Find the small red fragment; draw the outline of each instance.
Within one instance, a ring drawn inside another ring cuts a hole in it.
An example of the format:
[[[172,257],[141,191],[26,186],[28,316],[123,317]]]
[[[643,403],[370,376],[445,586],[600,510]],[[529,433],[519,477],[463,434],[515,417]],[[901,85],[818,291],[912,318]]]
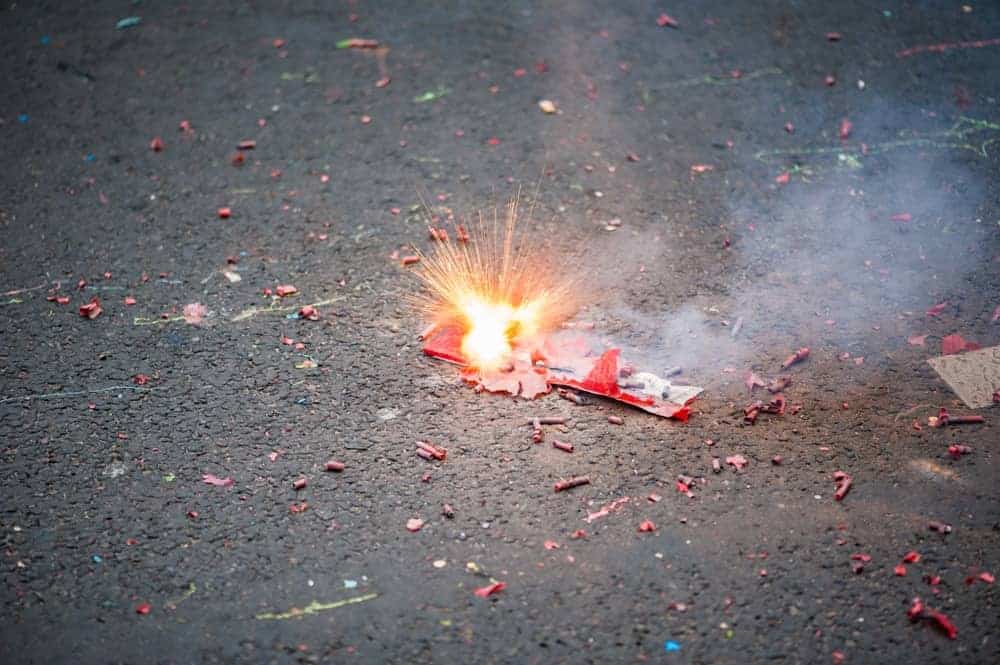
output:
[[[217,212],[219,218],[223,219],[227,219],[231,217],[232,211],[231,213],[231,208],[227,207],[220,207]]]
[[[781,365],[782,369],[786,369],[792,365],[802,361],[809,357],[810,353],[810,349],[806,347],[802,347],[793,354],[787,358],[785,360]]]
[[[626,157],[627,161],[632,162],[639,162],[640,158],[638,154],[634,152],[627,152]]]
[[[504,590],[507,585],[503,582],[495,582],[491,584],[474,590],[474,594],[478,597],[484,598]]]
[[[414,255],[408,255],[401,257],[400,261],[403,266],[408,266],[419,262],[421,257]]]
[[[725,458],[725,462],[727,465],[731,465],[738,471],[749,464],[746,458],[741,455],[734,455],[732,456],[728,456]]]
[[[827,87],[831,87],[836,84],[836,80],[835,76],[831,75],[827,75],[824,80],[825,85],[829,86]]]
[[[988,584],[993,584],[996,578],[990,573],[985,571],[980,573],[977,577],[977,579]]]
[[[924,609],[923,603],[919,597],[914,597],[911,602],[911,606],[907,611],[907,615],[911,622],[915,622],[920,619],[923,613]]]
[[[144,615],[148,615],[151,610],[151,605],[148,603],[141,603],[140,605],[136,606],[135,611],[137,614]]]
[[[581,529],[577,529],[570,535],[571,539],[584,539],[587,535],[585,530]]]
[[[252,150],[256,148],[256,140],[245,139],[240,141],[237,145],[238,150]]]
[[[835,42],[840,41],[842,37],[841,33],[837,32],[826,32],[826,39],[831,42]]]
[[[132,379],[135,384],[141,386],[145,385],[149,381],[150,377],[144,374],[139,374],[133,375]]]
[[[231,477],[221,478],[210,473],[203,475],[202,479],[204,483],[220,487],[229,487],[233,485],[234,481]]]
[[[776,466],[780,466],[783,462],[783,457],[780,455],[776,455],[771,460],[772,464]]]
[[[659,27],[664,27],[679,28],[679,24],[677,20],[670,16],[665,13],[662,13],[657,17],[656,22]]]
[[[196,519],[199,517],[199,513],[196,511],[187,511],[187,517],[190,519]]]
[[[644,520],[638,527],[638,532],[642,533],[645,532],[655,532],[656,528],[652,521],[648,520]]]
[[[775,177],[775,182],[780,185],[784,185],[789,183],[790,179],[790,173],[786,171]]]
[[[304,477],[300,477],[293,482],[293,489],[297,491],[307,488],[307,479]]]
[[[554,491],[557,493],[576,487],[591,483],[589,477],[585,476],[578,476],[566,480],[558,481],[554,486]]]
[[[846,119],[842,119],[839,128],[839,138],[842,140],[846,140],[850,136],[853,126],[850,120]]]
[[[905,563],[915,563],[920,562],[921,556],[918,552],[914,551],[910,551],[904,555],[902,561]]]
[[[275,288],[275,292],[277,296],[282,297],[294,294],[298,292],[298,288],[293,285],[280,285]]]
[[[514,77],[520,78],[525,76],[527,74],[527,70],[524,68],[516,68],[513,73]]]
[[[367,115],[362,115],[360,119],[361,123],[366,125],[371,123],[373,121],[372,120],[371,116]]]
[[[89,303],[80,306],[79,311],[80,316],[91,320],[96,319],[101,314],[102,310],[98,297],[94,297]]]
[[[331,460],[326,462],[325,466],[325,470],[329,472],[340,472],[344,471],[345,467],[344,463],[335,460]]]
[[[150,149],[155,152],[161,152],[164,148],[164,142],[160,137],[156,137],[151,140],[150,145]]]
[[[245,154],[241,151],[237,151],[231,158],[231,164],[238,167],[243,165],[245,162]]]
[[[320,317],[319,312],[314,307],[310,305],[306,305],[301,308],[298,313],[299,318],[304,319],[311,321],[317,321]]]
[[[126,296],[124,299],[124,303],[126,306],[130,306],[134,305],[138,302],[137,301],[134,297],[130,296]]]
[[[297,504],[291,504],[289,508],[290,512],[294,514],[301,513],[305,512],[308,508],[308,502],[302,502]]]
[[[949,639],[956,639],[958,633],[957,629],[947,616],[943,613],[938,611],[931,611],[926,614],[926,617],[934,623],[940,630],[946,634]]]
[[[389,85],[391,81],[391,77],[383,77],[379,79],[374,84],[376,88],[384,88]]]
[[[906,576],[907,570],[905,566],[901,564],[894,567],[894,574],[901,577]]]
[[[939,316],[944,310],[947,306],[949,302],[945,301],[937,304],[927,310],[926,313],[929,316]]]
[[[794,133],[795,127],[794,129],[794,125],[790,122],[785,122],[784,127],[785,131],[790,134]]]
[[[962,455],[970,454],[974,451],[971,447],[963,444],[953,444],[948,447],[948,454],[954,459],[960,459]]]
[[[837,485],[834,495],[834,499],[837,501],[842,501],[846,496],[850,490],[853,482],[851,477],[847,474],[838,470],[833,474],[833,478]]]
[[[417,532],[423,527],[424,523],[423,519],[417,518],[412,518],[407,521],[406,526],[407,530],[411,532]]]
[[[977,350],[981,348],[979,344],[965,340],[960,334],[954,333],[941,338],[941,351],[942,355],[948,355]]]
[[[491,137],[487,140],[487,144],[491,145],[492,146],[496,146],[500,144],[501,142],[499,138],[495,137]]]
[[[902,213],[898,213],[891,215],[890,220],[898,222],[908,222],[912,221],[912,215],[907,212]]]
[[[556,542],[551,540],[545,540],[543,544],[546,550],[550,550],[559,549],[560,545]]]

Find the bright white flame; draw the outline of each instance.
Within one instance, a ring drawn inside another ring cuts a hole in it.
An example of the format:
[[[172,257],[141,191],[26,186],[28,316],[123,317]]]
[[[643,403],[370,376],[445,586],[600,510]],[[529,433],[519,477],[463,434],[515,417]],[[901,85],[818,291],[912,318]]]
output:
[[[468,296],[460,303],[460,309],[467,321],[468,329],[462,341],[462,352],[472,365],[480,369],[494,369],[503,363],[511,352],[514,341],[519,338],[535,334],[538,329],[538,303],[531,303],[517,308],[505,303],[490,303],[477,296]]]

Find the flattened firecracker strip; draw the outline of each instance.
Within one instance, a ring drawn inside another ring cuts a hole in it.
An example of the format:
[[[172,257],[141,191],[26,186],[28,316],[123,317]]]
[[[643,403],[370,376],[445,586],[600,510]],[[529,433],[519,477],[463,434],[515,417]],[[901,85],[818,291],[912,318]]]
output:
[[[347,605],[365,602],[379,597],[377,593],[371,593],[364,595],[332,602],[328,603],[321,603],[317,601],[312,602],[304,608],[292,608],[286,612],[278,613],[264,613],[256,615],[255,618],[259,620],[279,620],[296,619],[321,612],[340,608]]]

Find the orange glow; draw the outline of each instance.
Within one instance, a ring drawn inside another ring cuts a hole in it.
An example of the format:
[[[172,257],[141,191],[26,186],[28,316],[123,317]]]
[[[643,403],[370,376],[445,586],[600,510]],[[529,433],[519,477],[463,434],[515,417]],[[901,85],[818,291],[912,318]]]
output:
[[[519,203],[516,197],[508,204],[506,218],[502,221],[495,215],[492,225],[486,224],[480,215],[479,226],[466,243],[439,239],[430,255],[422,255],[420,277],[428,289],[417,301],[428,318],[440,326],[457,326],[463,333],[461,352],[470,365],[479,369],[496,369],[505,365],[517,344],[553,329],[574,313],[578,302],[573,279],[550,269],[554,262],[533,244],[519,243],[515,233]]]

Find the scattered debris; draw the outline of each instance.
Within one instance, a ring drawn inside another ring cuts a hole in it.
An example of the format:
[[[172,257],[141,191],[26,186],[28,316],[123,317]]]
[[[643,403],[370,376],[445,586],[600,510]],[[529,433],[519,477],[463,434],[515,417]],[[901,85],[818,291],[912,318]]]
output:
[[[481,587],[474,590],[474,594],[478,597],[484,598],[502,591],[506,588],[506,583],[498,581],[490,584],[484,587]]]
[[[209,473],[202,476],[202,480],[204,483],[220,487],[229,487],[233,485],[234,481],[231,477],[221,478]]]
[[[656,528],[653,522],[649,520],[645,520],[641,522],[638,528],[638,532],[642,533],[647,532],[655,532]]]
[[[938,416],[934,416],[928,417],[928,425],[933,428],[951,425],[974,424],[980,424],[985,422],[984,416],[978,415],[951,415],[944,407],[940,407]]]
[[[101,314],[102,310],[99,299],[95,296],[90,302],[80,306],[79,309],[79,315],[84,318],[92,320],[97,318]]]
[[[406,526],[407,530],[411,532],[416,532],[421,530],[424,525],[424,521],[419,518],[412,518],[407,521]]]
[[[806,347],[802,347],[784,361],[781,365],[782,369],[786,369],[795,364],[804,360],[810,356],[810,349]]]
[[[117,30],[123,30],[129,28],[135,27],[141,24],[143,18],[136,16],[131,16],[120,19],[115,26]]]
[[[850,490],[853,482],[851,476],[839,470],[834,472],[833,477],[834,480],[837,485],[834,495],[834,499],[837,501],[842,501],[846,496]]]
[[[553,440],[552,443],[553,447],[568,453],[572,453],[574,450],[573,444],[557,440]]]
[[[737,454],[738,455],[727,456],[725,459],[725,463],[734,467],[736,471],[742,470],[746,466],[748,465],[748,460],[741,455]]]
[[[543,99],[538,102],[538,105],[542,112],[546,114],[553,114],[557,112],[557,108],[554,102],[547,99]]]
[[[951,533],[953,529],[951,525],[938,521],[930,521],[928,524],[928,528],[933,531],[945,534]]]
[[[447,450],[436,446],[428,442],[422,441],[417,441],[417,454],[426,459],[433,459],[442,461],[446,458]]]
[[[578,476],[556,482],[554,486],[554,491],[557,493],[576,487],[589,484],[590,480],[588,476]]]
[[[656,22],[659,27],[664,27],[679,28],[679,24],[677,20],[670,16],[665,13],[661,13],[657,18]]]

